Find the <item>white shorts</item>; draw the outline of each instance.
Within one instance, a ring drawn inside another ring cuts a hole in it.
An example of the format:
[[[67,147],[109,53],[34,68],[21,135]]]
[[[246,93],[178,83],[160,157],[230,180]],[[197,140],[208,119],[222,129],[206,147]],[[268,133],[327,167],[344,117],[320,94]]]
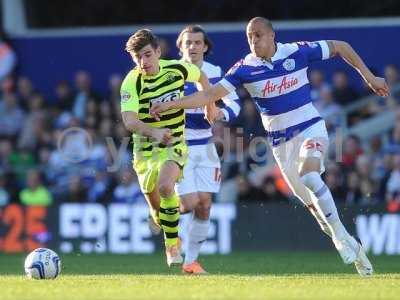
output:
[[[320,171],[321,175],[325,171],[324,162],[324,156],[327,152],[329,143],[328,134],[326,129],[325,122],[321,120],[303,131],[292,139],[276,147],[273,147],[273,154],[285,180],[294,194],[305,204],[308,205],[312,204],[311,197],[315,196],[305,187],[300,178],[299,172],[303,161],[308,157],[315,157],[320,158],[321,162]]]
[[[189,151],[188,159],[183,170],[183,178],[175,185],[175,189],[178,195],[183,195],[198,192],[206,192],[215,193],[219,192],[221,179],[220,162],[214,143],[210,143],[205,145],[196,145],[188,147]]]

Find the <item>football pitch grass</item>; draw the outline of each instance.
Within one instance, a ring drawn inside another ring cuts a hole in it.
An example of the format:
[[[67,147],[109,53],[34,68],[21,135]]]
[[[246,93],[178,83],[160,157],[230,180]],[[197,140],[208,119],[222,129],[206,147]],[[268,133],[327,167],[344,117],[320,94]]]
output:
[[[233,254],[228,256],[203,256],[202,262],[211,275],[199,276],[184,276],[179,269],[168,269],[161,253],[154,255],[95,255],[73,254],[61,256],[63,267],[60,277],[55,280],[39,281],[27,279],[23,273],[23,255],[0,255],[0,300],[38,299],[43,300],[53,299],[68,300],[80,299],[84,300],[143,299],[211,299],[280,299],[284,300],[291,299],[400,299],[400,258],[395,256],[372,257],[376,272],[373,278],[361,278],[356,274],[353,266],[345,266],[335,252],[317,253],[301,253],[297,252],[277,253],[246,252]]]

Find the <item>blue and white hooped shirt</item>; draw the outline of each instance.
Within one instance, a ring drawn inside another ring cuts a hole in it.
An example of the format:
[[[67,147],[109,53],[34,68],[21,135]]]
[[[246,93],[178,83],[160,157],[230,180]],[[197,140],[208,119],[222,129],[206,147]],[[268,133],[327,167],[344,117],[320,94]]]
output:
[[[246,89],[254,100],[257,108],[261,115],[263,124],[268,136],[271,140],[273,146],[277,146],[282,142],[288,141],[298,133],[302,131],[321,120],[319,113],[313,105],[310,94],[310,86],[307,75],[308,66],[312,62],[329,58],[329,48],[326,41],[319,41],[315,42],[277,43],[277,50],[270,62],[255,56],[251,53],[234,65],[219,83],[231,92],[241,85]]]
[[[186,141],[189,146],[194,145],[202,145],[207,144],[212,136],[212,132],[211,127],[205,117],[203,108],[198,108],[194,109],[186,109],[185,112],[186,123],[185,128],[185,135]],[[226,104],[221,110],[223,111],[225,117],[225,121],[229,121],[237,117],[240,111],[240,101],[235,91],[233,91],[221,100]],[[223,73],[220,67],[204,61],[202,65],[201,69],[208,78],[211,84],[214,84],[221,80]],[[192,94],[198,91],[198,90],[195,84],[185,82],[184,96]]]

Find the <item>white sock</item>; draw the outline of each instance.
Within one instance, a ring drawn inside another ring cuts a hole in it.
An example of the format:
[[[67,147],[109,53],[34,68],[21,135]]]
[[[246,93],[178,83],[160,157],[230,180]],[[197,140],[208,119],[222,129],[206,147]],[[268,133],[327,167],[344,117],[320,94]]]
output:
[[[348,238],[348,233],[340,220],[336,206],[331,193],[328,187],[326,186],[318,172],[310,172],[300,177],[305,186],[311,190],[314,194],[317,201],[313,204],[322,212],[324,218],[331,229],[333,237],[340,239],[344,238]]]
[[[185,264],[190,264],[197,260],[199,255],[200,249],[202,245],[207,238],[209,228],[210,224],[210,220],[201,220],[197,218],[193,215],[192,219],[190,221],[188,233],[188,246],[187,250],[185,254]]]

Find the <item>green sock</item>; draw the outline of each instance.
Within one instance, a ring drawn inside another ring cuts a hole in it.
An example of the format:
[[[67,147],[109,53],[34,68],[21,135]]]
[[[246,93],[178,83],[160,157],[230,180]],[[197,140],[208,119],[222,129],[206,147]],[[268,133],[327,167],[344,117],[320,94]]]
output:
[[[175,192],[172,196],[165,198],[161,196],[160,206],[159,217],[162,229],[164,230],[165,245],[168,246],[176,245],[178,242],[178,234],[179,226],[178,228],[180,214],[179,211],[179,198]]]

